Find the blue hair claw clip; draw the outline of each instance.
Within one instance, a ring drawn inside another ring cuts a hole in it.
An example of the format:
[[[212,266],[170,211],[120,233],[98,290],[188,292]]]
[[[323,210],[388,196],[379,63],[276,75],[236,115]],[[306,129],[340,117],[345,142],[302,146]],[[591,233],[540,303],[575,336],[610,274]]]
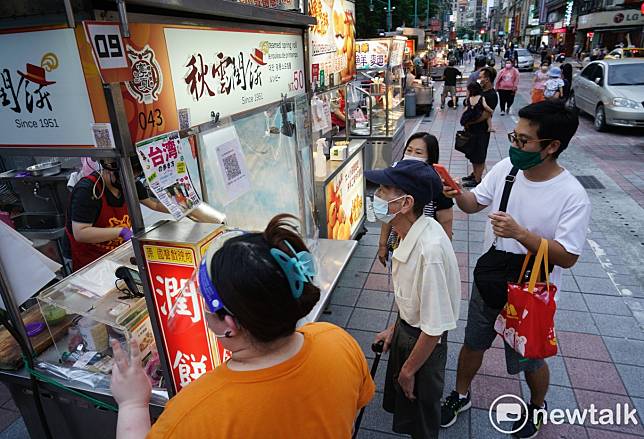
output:
[[[278,263],[285,274],[287,278],[293,296],[296,300],[302,295],[305,282],[312,283],[312,278],[317,274],[314,261],[311,254],[307,251],[302,251],[297,254],[288,241],[284,241],[286,245],[295,256],[288,255],[280,249],[274,248],[270,249],[271,254]]]

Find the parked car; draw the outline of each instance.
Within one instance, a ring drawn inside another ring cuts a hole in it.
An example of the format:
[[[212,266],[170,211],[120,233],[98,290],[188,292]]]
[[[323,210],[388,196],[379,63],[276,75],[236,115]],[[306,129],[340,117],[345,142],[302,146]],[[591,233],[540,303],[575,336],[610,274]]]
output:
[[[520,49],[516,49],[517,59],[518,61],[516,66],[518,70],[524,70],[533,71],[534,67],[534,58],[532,54],[528,50],[523,48],[518,48]]]
[[[595,117],[594,126],[597,131],[604,131],[608,125],[631,127],[644,127],[644,59],[628,58],[630,59],[612,60],[606,59],[589,63],[578,75],[573,78],[571,94],[567,104],[571,107],[576,108]]]
[[[634,48],[628,47],[630,48],[617,48],[613,50],[604,57],[604,59],[616,59],[639,58],[644,58],[644,48]]]

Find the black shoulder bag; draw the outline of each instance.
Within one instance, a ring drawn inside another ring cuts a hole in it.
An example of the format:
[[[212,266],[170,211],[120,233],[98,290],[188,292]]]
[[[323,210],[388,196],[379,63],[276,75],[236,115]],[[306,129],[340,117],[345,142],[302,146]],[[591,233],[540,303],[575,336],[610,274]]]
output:
[[[474,281],[479,292],[485,303],[492,308],[501,310],[507,301],[507,283],[520,281],[519,277],[521,273],[522,266],[526,255],[497,250],[493,244],[489,250],[478,259],[474,271]],[[510,193],[518,172],[518,168],[514,167],[506,177],[505,183],[499,208],[499,211],[506,211]]]

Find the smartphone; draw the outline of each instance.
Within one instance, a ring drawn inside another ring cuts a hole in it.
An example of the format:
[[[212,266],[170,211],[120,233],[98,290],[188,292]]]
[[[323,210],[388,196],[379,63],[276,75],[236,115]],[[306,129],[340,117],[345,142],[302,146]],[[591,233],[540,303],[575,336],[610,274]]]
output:
[[[458,185],[450,175],[447,169],[443,165],[439,164],[434,164],[433,166],[437,173],[442,178],[446,185],[457,191],[457,195],[461,195],[461,190]]]

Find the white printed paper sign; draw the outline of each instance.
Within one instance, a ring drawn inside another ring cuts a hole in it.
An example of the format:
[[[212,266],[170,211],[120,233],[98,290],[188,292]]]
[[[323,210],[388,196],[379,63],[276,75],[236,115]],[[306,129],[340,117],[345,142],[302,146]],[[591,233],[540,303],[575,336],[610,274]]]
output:
[[[232,139],[216,147],[216,154],[224,180],[226,204],[228,204],[247,192],[251,189],[251,185],[241,145],[238,139]]]
[[[190,153],[190,146],[187,140],[180,139],[178,132],[174,131],[137,143],[137,153],[149,185],[155,195],[165,206],[175,219],[180,219],[201,202],[196,192],[188,172],[184,154]]]
[[[177,107],[190,109],[191,123],[197,125],[212,120],[212,115],[218,113],[223,117],[279,101],[284,93],[289,97],[305,93],[305,84],[302,39],[298,34],[262,32],[256,33],[236,30],[188,29],[165,28],[165,37]]]
[[[5,34],[0,35],[0,146],[81,146],[93,145],[94,141],[90,127],[94,120],[73,28],[51,30]]]

